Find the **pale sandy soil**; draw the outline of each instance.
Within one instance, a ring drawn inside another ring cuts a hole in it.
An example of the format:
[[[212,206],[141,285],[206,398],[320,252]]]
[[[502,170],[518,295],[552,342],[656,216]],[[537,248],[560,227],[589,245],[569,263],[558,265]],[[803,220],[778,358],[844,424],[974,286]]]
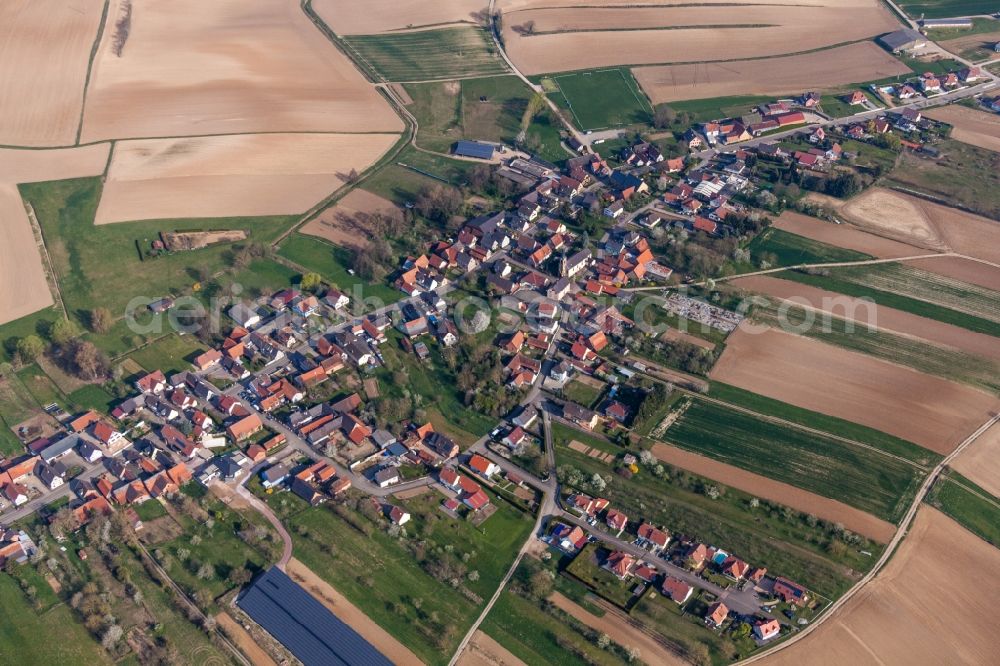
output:
[[[860,42],[820,52],[775,58],[721,63],[706,63],[634,68],[633,73],[647,95],[657,104],[670,101],[742,95],[774,95],[795,94],[808,89],[826,88],[863,81],[882,79],[908,72],[908,68],[872,42]]]
[[[752,333],[742,326],[728,338],[726,350],[710,374],[712,378],[794,405],[868,426],[897,436],[939,453],[948,453],[1000,407],[1000,401],[981,391],[810,339],[770,329]]]
[[[146,0],[134,6],[131,31],[121,58],[112,53],[112,30],[106,29],[94,64],[84,117],[83,140],[287,131],[368,132],[399,132],[404,127],[389,105],[341,52],[329,42],[302,12],[298,0],[278,0],[250,3],[240,0]],[[114,22],[120,0],[113,0],[108,22]]]
[[[0,5],[0,144],[38,147],[43,146],[70,145],[74,143],[82,108],[88,63],[92,46],[97,36],[104,6],[103,0],[4,0]]]
[[[768,666],[842,666],[846,664],[891,666],[898,664],[925,665],[950,664],[988,664],[996,662],[995,619],[995,602],[1000,594],[1000,579],[990,573],[1000,569],[1000,552],[933,508],[922,506],[909,533],[885,569],[855,597],[809,637],[761,661]]]
[[[489,0],[370,0],[361,4],[355,0],[314,0],[313,7],[317,13],[336,33],[345,35],[372,34],[414,27],[463,22],[479,22],[476,14],[487,9]]]
[[[869,233],[849,224],[837,224],[801,214],[787,209],[773,222],[776,228],[824,243],[868,254],[877,258],[895,258],[927,254],[925,249],[903,243]]]
[[[353,189],[332,207],[323,211],[303,226],[300,232],[322,238],[340,246],[364,249],[369,246],[371,236],[357,226],[355,215],[378,213],[387,216],[401,216],[399,207],[382,197],[362,189]]]
[[[870,327],[923,340],[985,358],[1000,361],[1000,341],[995,337],[919,316],[834,292],[792,281],[764,275],[742,278],[729,282],[734,286],[748,291],[786,300],[815,311],[829,313],[838,318],[855,321],[862,327]],[[922,269],[931,266],[937,259],[912,263]],[[822,326],[822,319],[818,319],[816,326]]]
[[[846,220],[866,229],[907,243],[938,250],[948,250],[1000,264],[1000,224],[986,218],[901,193],[880,188],[872,188],[851,200],[845,205],[829,198],[812,198],[838,210]]]
[[[15,320],[52,305],[54,301],[47,282],[41,253],[38,247],[23,203],[16,186],[12,184],[0,184],[0,324]]]
[[[45,150],[26,150],[0,149],[0,325],[30,314],[53,304],[54,300],[46,280],[42,254],[36,242],[26,210],[16,185],[22,183],[97,175],[102,172],[106,163],[109,147],[105,144],[80,148]]]
[[[504,11],[504,40],[508,53],[516,65],[526,74],[597,68],[611,65],[678,63],[711,60],[729,60],[788,54],[865,38],[896,28],[896,23],[887,11],[873,0],[849,0],[836,6],[768,5],[746,3],[746,7],[728,5],[678,6],[658,8],[639,7],[542,9],[540,3],[521,11]],[[530,21],[535,21],[535,35],[523,35],[516,29]],[[671,30],[615,29],[671,26]],[[537,34],[547,30],[566,30],[552,34]],[[765,26],[717,28],[722,25]]]
[[[665,444],[655,444],[650,450],[661,461],[720,482],[756,496],[785,505],[829,521],[842,524],[848,529],[881,543],[888,543],[896,529],[892,524],[841,502],[820,496],[785,483],[779,482],[736,467]]]
[[[271,658],[269,654],[258,645],[250,634],[233,618],[228,613],[222,612],[215,616],[217,623],[236,644],[239,649],[251,662],[255,666],[277,666],[276,662]]]
[[[524,666],[525,663],[496,641],[481,631],[477,631],[457,662],[457,666]]]
[[[993,495],[1000,498],[1000,425],[995,425],[953,460],[951,467]]]
[[[569,614],[590,628],[606,634],[615,642],[626,647],[633,647],[637,648],[644,663],[661,665],[687,665],[687,662],[649,636],[611,612],[599,617],[588,611],[558,592],[555,592],[547,599],[558,608]]]
[[[1000,115],[985,112],[958,105],[951,105],[930,110],[923,114],[935,120],[946,122],[954,126],[951,137],[957,140],[989,150],[1000,151]]]
[[[347,599],[298,560],[292,558],[286,569],[288,575],[301,585],[336,615],[381,652],[385,656],[399,666],[406,666],[422,664],[417,656],[351,603]]]
[[[100,175],[103,171],[108,159],[110,144],[104,143],[81,147],[45,150],[34,150],[0,149],[0,183],[20,183],[37,182]]]
[[[352,167],[361,171],[379,159],[398,140],[395,134],[261,134],[172,139],[156,139],[120,142],[116,146],[96,218],[96,224],[165,218],[278,215],[304,212],[342,185]]]

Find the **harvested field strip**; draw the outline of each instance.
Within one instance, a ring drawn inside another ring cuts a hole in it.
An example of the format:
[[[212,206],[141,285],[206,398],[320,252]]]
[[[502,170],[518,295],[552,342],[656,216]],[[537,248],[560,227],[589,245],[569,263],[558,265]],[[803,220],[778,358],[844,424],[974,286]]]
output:
[[[773,267],[820,263],[862,261],[872,259],[872,255],[832,245],[772,227],[757,236],[746,248],[750,250],[752,260],[758,264],[766,258]]]
[[[814,515],[818,518],[843,525],[847,529],[882,543],[888,543],[896,529],[893,524],[841,502],[829,499],[788,484],[674,447],[659,443],[653,446],[651,450],[658,459],[668,464],[725,484],[756,496]]]
[[[475,14],[483,10],[486,4],[478,0],[370,0],[360,3],[355,0],[312,0],[312,5],[316,13],[339,35],[372,34],[395,30],[402,30],[447,23],[472,22]]]
[[[952,469],[963,475],[992,495],[1000,497],[1000,425],[994,425],[950,463]]]
[[[976,332],[1000,337],[1000,323],[962,312],[934,303],[913,298],[905,294],[895,293],[877,289],[845,279],[840,278],[841,273],[836,269],[824,269],[829,275],[819,275],[796,270],[775,274],[780,278],[794,281],[853,297],[870,299],[878,305],[892,308],[920,316],[950,324]]]
[[[947,470],[937,481],[927,496],[926,501],[952,518],[967,529],[994,546],[1000,547],[1000,500],[955,471]]]
[[[746,413],[729,410],[719,405],[694,398],[691,407],[664,433],[664,439],[683,448],[845,503],[894,522],[901,516],[918,485],[922,475],[909,463],[895,459],[875,450],[858,447],[816,433],[779,425]]]
[[[856,267],[836,270],[836,278],[881,291],[904,294],[908,297],[1000,323],[1000,292],[985,288],[959,280],[936,274],[915,266],[903,264],[881,264],[872,266]]]
[[[906,366],[918,371],[934,375],[1000,394],[1000,363],[951,347],[919,339],[919,329],[912,335],[905,335],[861,325],[835,316],[823,317],[823,325],[813,324],[816,318],[815,310],[794,306],[784,308],[779,316],[777,304],[772,301],[770,306],[757,305],[754,314],[756,320],[769,325],[789,325],[803,335],[850,350],[864,353],[886,361]]]
[[[1000,400],[985,392],[811,339],[771,329],[751,333],[742,326],[728,340],[726,350],[713,369],[712,378],[798,406],[882,430],[942,454],[949,453],[1000,406]]]
[[[774,221],[774,228],[811,239],[818,242],[881,258],[894,258],[911,256],[922,253],[922,250],[913,246],[869,233],[848,224],[836,224],[787,210]]]
[[[945,122],[954,126],[950,135],[953,139],[994,151],[1000,151],[1000,116],[983,111],[956,105],[950,105],[945,107],[934,109],[927,115],[933,119]],[[993,44],[1000,42],[1000,32],[993,36]]]
[[[484,30],[469,26],[455,27],[411,32],[376,35],[359,35],[343,37],[344,41],[361,62],[385,81],[402,82],[492,75],[508,73],[508,69]]]
[[[749,410],[760,416],[770,417],[801,426],[821,431],[833,436],[874,447],[887,453],[908,460],[917,465],[929,468],[941,458],[919,446],[889,434],[849,421],[792,405],[718,381],[711,381],[709,396],[732,407]]]

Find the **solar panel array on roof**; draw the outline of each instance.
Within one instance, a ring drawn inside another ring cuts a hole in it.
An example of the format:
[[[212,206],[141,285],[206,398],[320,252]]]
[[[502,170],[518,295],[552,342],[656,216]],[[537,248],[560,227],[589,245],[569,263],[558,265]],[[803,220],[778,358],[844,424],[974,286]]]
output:
[[[271,568],[243,593],[237,602],[238,606],[280,642],[306,666],[392,666],[392,662],[279,569]]]
[[[493,145],[470,141],[458,141],[455,148],[454,154],[467,157],[471,157],[481,159],[492,159],[494,154],[495,149]]]

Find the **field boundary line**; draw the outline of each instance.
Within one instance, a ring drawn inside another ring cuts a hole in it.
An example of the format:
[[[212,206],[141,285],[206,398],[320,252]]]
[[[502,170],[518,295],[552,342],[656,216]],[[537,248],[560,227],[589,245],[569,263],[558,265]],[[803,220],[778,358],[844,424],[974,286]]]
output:
[[[54,267],[45,242],[41,227],[38,221],[31,203],[22,197],[22,203],[31,226],[36,246],[40,249],[44,262],[44,268],[50,293],[53,297],[54,303],[61,311],[64,319],[69,320],[68,312],[65,306]]]
[[[952,483],[961,488],[970,494],[993,506],[996,509],[1000,510],[1000,504],[992,497],[987,497],[956,479],[951,474],[947,473],[942,475],[942,479],[946,482]]]
[[[880,454],[907,464],[920,470],[927,471],[928,467],[906,458],[871,445],[838,435],[783,419],[772,415],[762,414],[751,409],[723,401],[719,399],[693,393],[689,393],[693,398],[733,409],[735,411],[753,416],[762,420],[782,425],[805,432],[822,436]],[[685,392],[685,389],[677,389]]]
[[[109,15],[110,5],[111,0],[105,0],[101,18],[97,33],[91,49],[84,84],[83,94],[74,145],[80,145],[90,82],[94,63],[96,59],[103,38],[105,26]]]
[[[869,583],[877,576],[889,561],[905,537],[927,493],[953,459],[1000,421],[1000,413],[994,415],[974,431],[951,453],[939,462],[927,477],[900,523],[895,535],[871,570],[866,574],[851,588],[835,601],[817,618],[800,632],[787,640],[737,663],[741,666],[757,662],[793,645],[806,638],[817,628],[833,617]]]

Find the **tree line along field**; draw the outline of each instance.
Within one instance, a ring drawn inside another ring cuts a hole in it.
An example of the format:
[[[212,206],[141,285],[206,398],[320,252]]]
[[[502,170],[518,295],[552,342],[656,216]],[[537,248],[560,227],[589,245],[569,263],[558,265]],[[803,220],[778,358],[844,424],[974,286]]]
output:
[[[631,72],[625,68],[611,68],[546,76],[540,80],[547,91],[551,90],[549,97],[563,108],[571,112],[577,126],[584,131],[626,126],[650,124],[653,110],[645,94],[635,80]]]
[[[627,480],[613,472],[607,464],[563,446],[556,449],[560,478],[566,492],[577,489],[588,494],[597,492],[586,482],[596,473],[606,480],[606,487],[598,493],[633,520],[642,520],[663,526],[672,533],[682,534],[724,548],[756,566],[766,566],[771,572],[797,580],[827,598],[833,598],[844,592],[858,576],[853,573],[865,570],[871,563],[868,558],[860,555],[856,548],[878,553],[882,546],[859,536],[857,545],[845,546],[821,524],[811,527],[798,512],[779,505],[768,507],[765,501],[755,509],[751,503],[752,496],[717,482],[701,478],[665,465],[668,472],[664,478],[658,478],[646,468]],[[569,468],[580,471],[582,480],[578,486],[571,483]],[[713,499],[705,493],[711,488],[719,490],[718,498]]]
[[[665,440],[683,448],[845,503],[892,522],[899,520],[925,472],[913,463],[899,460],[877,450],[872,450],[824,435],[770,422],[759,417],[693,398],[683,413],[662,436]]]
[[[499,509],[479,529],[467,521],[451,519],[438,509],[443,497],[433,491],[417,497],[392,501],[411,513],[412,519],[398,535],[388,533],[386,519],[376,519],[369,499],[311,507],[289,493],[262,496],[293,533],[295,557],[346,597],[372,619],[429,664],[445,664],[481,608],[495,590],[532,527],[532,518],[491,494],[491,500]],[[457,579],[455,587],[449,581]]]
[[[954,470],[948,469],[935,482],[925,501],[940,510],[970,531],[1000,549],[1000,500],[985,490]]]
[[[341,38],[362,66],[377,78],[394,82],[411,82],[427,80],[446,80],[464,77],[485,76],[509,73],[508,68],[483,29],[470,26],[453,27],[386,34],[345,36]]]

